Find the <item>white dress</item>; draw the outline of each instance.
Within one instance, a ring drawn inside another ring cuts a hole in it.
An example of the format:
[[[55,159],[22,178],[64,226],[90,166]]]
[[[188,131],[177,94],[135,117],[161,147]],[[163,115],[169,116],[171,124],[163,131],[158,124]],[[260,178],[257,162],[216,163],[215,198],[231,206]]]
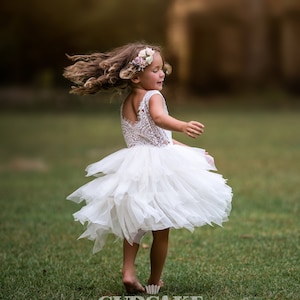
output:
[[[185,228],[191,231],[196,227],[216,224],[221,226],[223,222],[227,220],[231,209],[232,191],[222,176],[212,171],[216,171],[212,157],[207,155],[203,149],[173,144],[171,132],[156,126],[150,115],[149,108],[149,100],[153,94],[161,94],[166,113],[168,113],[164,98],[159,91],[153,90],[146,93],[140,104],[137,121],[133,123],[123,117],[121,108],[121,121],[124,138],[128,148],[122,149],[87,167],[87,176],[95,176],[96,178],[78,189],[66,198],[78,203],[85,200],[86,205],[73,215],[75,219],[83,224],[87,223],[87,229],[79,238],[87,238],[95,241],[93,252],[99,251],[104,246],[107,234],[113,234],[121,238],[125,238],[129,243],[138,242],[144,232],[173,228]]]

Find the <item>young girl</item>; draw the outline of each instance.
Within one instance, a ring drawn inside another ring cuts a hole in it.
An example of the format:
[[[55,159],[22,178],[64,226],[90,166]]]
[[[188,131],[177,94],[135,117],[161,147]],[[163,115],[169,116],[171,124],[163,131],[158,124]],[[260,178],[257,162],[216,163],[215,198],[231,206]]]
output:
[[[132,43],[116,49],[110,52],[87,55],[79,55],[68,57],[75,63],[65,69],[64,76],[77,85],[72,88],[72,93],[83,95],[96,93],[103,90],[128,87],[130,91],[121,107],[121,122],[124,138],[128,148],[122,149],[87,167],[87,176],[96,176],[94,180],[79,188],[67,198],[78,203],[84,200],[87,204],[74,214],[74,218],[83,224],[87,221],[87,229],[81,236],[95,241],[93,252],[98,252],[104,245],[107,234],[111,233],[123,239],[123,283],[128,293],[145,292],[144,288],[137,278],[134,265],[141,238],[147,232],[152,231],[153,239],[150,255],[151,269],[147,289],[151,285],[162,286],[161,276],[167,253],[169,228],[186,228],[191,231],[196,227],[214,223],[221,226],[230,213],[232,194],[231,189],[221,175],[211,171],[216,169],[212,158],[202,149],[189,147],[172,139],[171,131],[183,132],[193,139],[203,133],[204,125],[195,121],[184,122],[169,116],[165,101],[161,93],[165,77],[171,69],[164,61],[160,48],[142,43]]]

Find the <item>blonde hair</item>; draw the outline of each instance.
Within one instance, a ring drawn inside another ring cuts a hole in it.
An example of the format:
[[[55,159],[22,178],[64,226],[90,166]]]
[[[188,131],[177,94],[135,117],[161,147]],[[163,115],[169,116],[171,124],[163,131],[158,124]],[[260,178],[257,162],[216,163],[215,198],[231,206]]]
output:
[[[75,84],[71,89],[70,93],[82,95],[94,94],[100,91],[114,89],[123,89],[129,86],[130,80],[136,74],[140,72],[131,62],[135,59],[141,50],[147,47],[152,48],[153,50],[161,53],[160,47],[143,43],[132,43],[117,48],[109,52],[103,53],[96,53],[85,55],[80,55],[66,56],[75,63],[65,68],[63,76]],[[171,67],[165,63],[164,68],[168,75],[171,71]]]

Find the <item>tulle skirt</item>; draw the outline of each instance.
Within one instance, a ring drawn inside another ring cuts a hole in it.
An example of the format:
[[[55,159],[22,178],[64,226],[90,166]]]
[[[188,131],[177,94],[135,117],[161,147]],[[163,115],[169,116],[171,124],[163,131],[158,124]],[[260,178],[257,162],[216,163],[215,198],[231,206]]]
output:
[[[141,232],[160,230],[168,228],[185,228],[191,231],[196,227],[216,224],[220,226],[227,220],[231,209],[232,191],[222,176],[217,173],[212,157],[206,154],[204,149],[175,145],[170,145],[165,147],[139,146],[122,149],[87,167],[87,176],[95,176],[96,178],[78,189],[66,198],[78,203],[84,200],[87,204],[74,214],[75,220],[87,225],[87,229],[80,237],[95,241],[93,252],[97,252],[104,246],[107,235],[112,233],[118,237],[126,239],[129,243],[138,242]]]

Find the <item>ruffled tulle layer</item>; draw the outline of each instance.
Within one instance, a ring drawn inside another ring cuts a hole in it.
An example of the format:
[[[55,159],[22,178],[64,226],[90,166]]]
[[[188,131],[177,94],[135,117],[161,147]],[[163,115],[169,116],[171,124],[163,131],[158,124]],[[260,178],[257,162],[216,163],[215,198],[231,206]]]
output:
[[[78,203],[85,200],[86,205],[73,215],[75,219],[83,224],[87,222],[87,229],[81,236],[95,241],[94,252],[99,251],[105,243],[106,235],[112,233],[118,237],[127,239],[131,243],[136,242],[136,237],[143,231],[161,230],[167,228],[186,228],[192,231],[194,227],[216,224],[221,226],[227,219],[231,209],[232,190],[221,175],[211,171],[216,170],[211,157],[205,154],[203,149],[174,145],[164,147],[140,146],[122,149],[87,167],[87,176],[96,176],[96,178],[78,189],[66,198]]]

